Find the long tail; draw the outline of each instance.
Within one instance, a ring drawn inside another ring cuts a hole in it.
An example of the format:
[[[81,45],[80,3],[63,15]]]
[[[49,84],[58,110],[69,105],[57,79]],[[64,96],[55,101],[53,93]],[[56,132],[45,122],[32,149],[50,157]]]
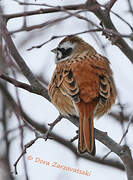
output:
[[[77,104],[79,110],[80,116],[80,125],[79,136],[78,149],[80,153],[83,153],[87,151],[89,153],[94,156],[96,151],[95,148],[95,142],[94,133],[93,116],[96,105],[96,103],[95,102],[87,103],[81,102]]]

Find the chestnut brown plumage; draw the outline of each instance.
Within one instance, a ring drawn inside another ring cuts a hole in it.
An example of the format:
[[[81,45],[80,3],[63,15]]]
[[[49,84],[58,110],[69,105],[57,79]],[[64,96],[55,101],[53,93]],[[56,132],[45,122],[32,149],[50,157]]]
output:
[[[80,38],[76,36],[68,36],[62,40],[59,44],[58,48],[57,48],[52,51],[56,53],[56,68],[54,72],[50,83],[48,89],[50,98],[52,102],[63,115],[68,116],[78,116],[80,120],[79,137],[78,149],[80,153],[88,152],[93,155],[95,155],[95,144],[94,129],[94,125],[93,121],[94,117],[99,117],[104,115],[110,109],[116,98],[116,90],[113,79],[112,72],[110,68],[110,64],[107,58],[97,53],[95,49],[87,43]]]

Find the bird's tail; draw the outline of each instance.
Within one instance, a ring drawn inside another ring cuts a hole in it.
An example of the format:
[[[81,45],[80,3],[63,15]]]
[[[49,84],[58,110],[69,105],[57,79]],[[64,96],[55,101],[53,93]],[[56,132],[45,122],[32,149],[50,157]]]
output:
[[[78,151],[81,153],[83,153],[87,151],[89,153],[94,156],[95,154],[95,142],[94,133],[93,116],[96,105],[96,103],[94,102],[89,103],[79,102],[77,105],[79,110],[80,116],[80,125],[79,134]]]

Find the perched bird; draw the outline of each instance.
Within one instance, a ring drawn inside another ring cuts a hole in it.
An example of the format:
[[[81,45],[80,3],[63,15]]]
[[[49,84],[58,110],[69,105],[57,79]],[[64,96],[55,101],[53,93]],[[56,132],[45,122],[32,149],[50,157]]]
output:
[[[95,49],[90,45],[80,38],[76,36],[66,36],[59,44],[58,47],[52,50],[56,55],[55,61],[56,65],[56,68],[54,72],[50,83],[48,89],[49,95],[52,102],[59,111],[65,116],[75,116],[79,117],[80,121],[79,133],[78,150],[81,153],[87,152],[91,154],[91,155],[95,155],[95,144],[94,129],[94,125],[93,121],[94,117],[99,117],[105,114],[110,109],[116,98],[116,90],[112,75],[112,71],[110,68],[110,63],[107,58],[97,53]]]

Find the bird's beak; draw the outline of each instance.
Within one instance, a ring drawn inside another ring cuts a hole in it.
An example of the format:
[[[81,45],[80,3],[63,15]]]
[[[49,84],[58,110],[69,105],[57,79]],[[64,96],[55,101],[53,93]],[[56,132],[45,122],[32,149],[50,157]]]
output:
[[[57,52],[57,48],[53,49],[50,51],[56,54]]]

